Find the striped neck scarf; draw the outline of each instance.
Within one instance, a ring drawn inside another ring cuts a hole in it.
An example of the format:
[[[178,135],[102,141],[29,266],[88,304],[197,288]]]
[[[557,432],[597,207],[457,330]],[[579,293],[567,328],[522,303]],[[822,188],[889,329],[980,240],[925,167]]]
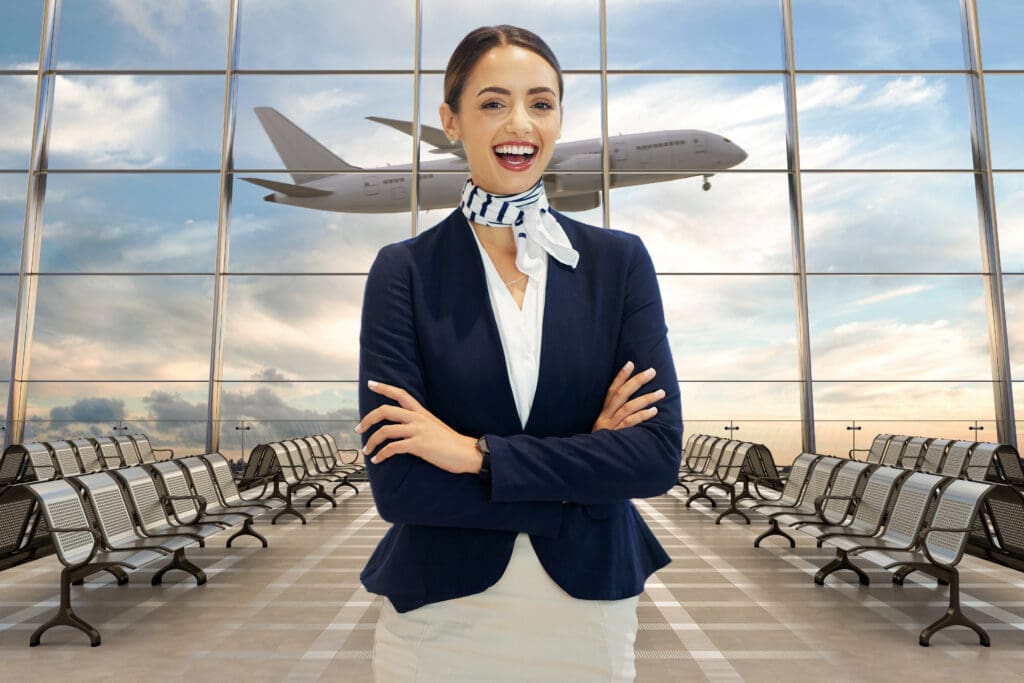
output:
[[[460,207],[468,222],[493,227],[512,227],[516,232],[516,245],[517,249],[516,266],[522,272],[532,277],[538,277],[547,255],[572,268],[578,266],[579,254],[572,246],[564,230],[550,211],[542,181],[522,193],[509,195],[492,195],[477,186],[468,178],[462,192]]]

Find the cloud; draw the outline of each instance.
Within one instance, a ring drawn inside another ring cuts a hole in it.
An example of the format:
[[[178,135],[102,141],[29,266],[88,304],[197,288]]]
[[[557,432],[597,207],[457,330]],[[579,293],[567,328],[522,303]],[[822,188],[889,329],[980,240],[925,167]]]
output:
[[[80,423],[103,422],[115,422],[125,417],[125,402],[121,400],[97,397],[79,399],[71,405],[54,407],[50,411],[50,420]]]
[[[884,292],[854,300],[850,305],[857,306],[868,306],[880,302],[912,295],[932,289],[932,287],[927,285],[913,285],[904,287],[894,288]]]

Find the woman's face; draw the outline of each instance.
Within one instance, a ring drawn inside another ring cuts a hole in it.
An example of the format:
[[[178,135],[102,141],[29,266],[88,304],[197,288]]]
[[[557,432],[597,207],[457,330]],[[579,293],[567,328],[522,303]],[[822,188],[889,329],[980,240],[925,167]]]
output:
[[[538,54],[517,46],[506,45],[493,48],[482,57],[471,71],[461,95],[458,114],[453,113],[446,103],[441,106],[441,120],[448,135],[462,140],[474,184],[493,194],[512,194],[525,191],[537,183],[547,166],[560,133],[562,114],[559,102],[558,79],[555,70]]]

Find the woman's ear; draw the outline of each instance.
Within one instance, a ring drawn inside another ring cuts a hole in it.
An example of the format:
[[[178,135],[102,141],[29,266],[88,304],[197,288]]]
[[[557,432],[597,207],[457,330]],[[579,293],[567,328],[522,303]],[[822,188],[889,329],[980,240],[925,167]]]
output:
[[[457,123],[457,117],[447,102],[440,104],[439,115],[443,129],[449,140],[453,143],[458,141],[460,136]]]

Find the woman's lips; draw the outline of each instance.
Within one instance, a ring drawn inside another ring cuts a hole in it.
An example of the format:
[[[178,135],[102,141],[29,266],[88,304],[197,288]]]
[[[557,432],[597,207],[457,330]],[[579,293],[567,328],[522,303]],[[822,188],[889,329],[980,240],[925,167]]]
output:
[[[534,145],[527,143],[504,143],[491,148],[499,165],[508,170],[518,172],[527,170],[533,165],[538,148]]]

